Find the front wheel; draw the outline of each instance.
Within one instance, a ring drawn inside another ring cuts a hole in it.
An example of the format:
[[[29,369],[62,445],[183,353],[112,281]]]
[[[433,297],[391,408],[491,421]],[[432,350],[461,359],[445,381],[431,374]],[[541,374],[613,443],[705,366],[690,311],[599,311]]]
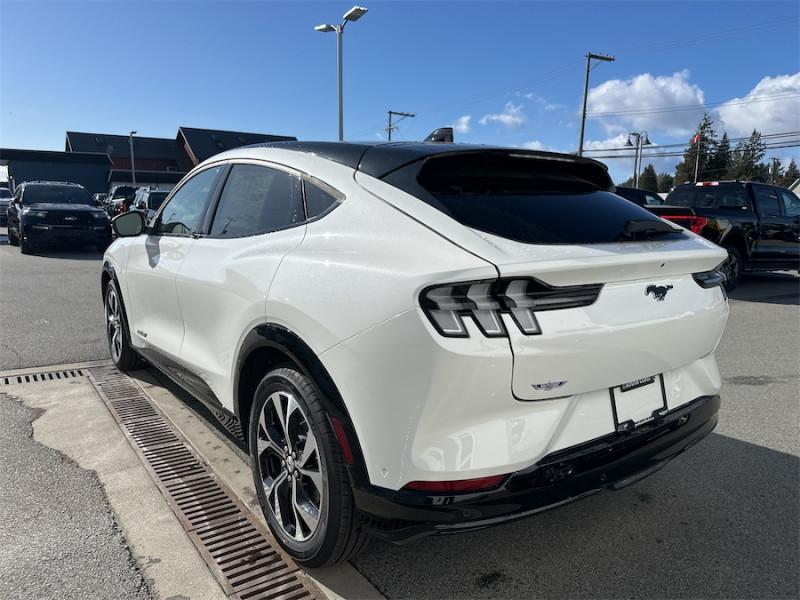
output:
[[[346,560],[364,548],[369,538],[361,529],[361,519],[355,505],[343,457],[315,386],[300,372],[290,366],[272,370],[261,381],[256,391],[249,422],[249,445],[254,481],[261,507],[272,533],[284,549],[300,563],[308,567],[318,567]]]
[[[114,365],[121,371],[126,372],[142,367],[141,358],[131,346],[129,332],[125,313],[121,301],[121,297],[116,283],[112,280],[107,285],[105,297],[105,311],[107,338],[109,350]]]
[[[726,277],[724,288],[729,292],[733,290],[738,284],[740,280],[743,268],[743,256],[740,250],[735,247],[727,247],[728,258],[723,264],[722,269]]]

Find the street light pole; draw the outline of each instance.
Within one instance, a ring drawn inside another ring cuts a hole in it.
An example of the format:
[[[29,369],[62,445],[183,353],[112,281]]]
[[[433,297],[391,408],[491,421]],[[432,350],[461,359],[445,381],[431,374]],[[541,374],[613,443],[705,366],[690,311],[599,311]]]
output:
[[[345,26],[348,22],[355,22],[366,14],[368,10],[366,7],[354,6],[344,15],[342,23],[338,25],[334,25],[326,24],[315,26],[315,31],[324,32],[335,32],[337,36],[337,68],[338,90],[338,137],[339,141],[343,141],[343,43],[343,34]]]
[[[644,132],[630,132],[628,135],[628,139],[625,145],[629,147],[634,145],[635,151],[634,176],[633,179],[635,189],[639,187],[639,175],[641,168],[642,148],[646,145],[651,145],[647,132],[643,131]],[[636,144],[631,143],[631,137],[636,137]]]
[[[583,149],[587,108],[589,85],[589,75],[591,68],[591,62],[593,59],[598,61],[611,62],[615,61],[615,57],[607,55],[597,54],[589,52],[586,56],[587,60],[586,65],[586,70],[584,88],[582,115],[581,121],[580,136],[578,153],[579,157],[583,155]]]
[[[132,186],[136,187],[135,162],[134,151],[134,147],[133,136],[137,134],[137,131],[131,130],[129,134],[130,157],[131,161],[131,166]]]

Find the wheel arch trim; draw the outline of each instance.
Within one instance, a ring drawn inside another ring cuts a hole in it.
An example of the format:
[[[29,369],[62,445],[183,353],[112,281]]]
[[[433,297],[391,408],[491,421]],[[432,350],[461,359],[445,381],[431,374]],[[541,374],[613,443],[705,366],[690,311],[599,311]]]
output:
[[[262,349],[275,350],[287,356],[318,389],[320,393],[320,399],[328,415],[329,421],[335,419],[340,422],[353,455],[353,464],[347,464],[348,472],[354,484],[368,484],[369,480],[360,443],[345,403],[331,376],[311,347],[297,334],[284,326],[269,321],[255,326],[245,335],[238,351],[233,377],[233,393],[234,414],[242,425],[243,435],[248,436],[249,414],[243,414],[241,408],[250,404],[239,397],[240,375],[249,357],[255,352]]]

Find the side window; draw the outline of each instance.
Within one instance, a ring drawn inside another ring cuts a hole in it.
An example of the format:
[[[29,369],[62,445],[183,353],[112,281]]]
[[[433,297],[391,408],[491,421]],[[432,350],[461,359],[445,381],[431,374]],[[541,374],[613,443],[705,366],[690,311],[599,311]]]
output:
[[[304,221],[301,190],[299,177],[271,168],[254,165],[233,165],[225,184],[213,222],[210,233],[211,237],[232,238],[262,234],[286,228]]]
[[[710,208],[714,206],[716,195],[716,188],[701,188],[697,193],[695,197],[694,204],[694,208]]]
[[[784,215],[788,217],[795,217],[800,216],[800,197],[791,192],[785,191],[781,191],[781,198],[783,203]]]
[[[161,212],[153,230],[153,234],[185,236],[190,235],[200,228],[207,203],[214,188],[217,178],[223,167],[219,166],[202,171],[184,183],[173,196]]]
[[[740,187],[724,187],[720,189],[719,196],[718,208],[722,209],[737,210],[750,209],[746,191]]]
[[[307,217],[309,220],[321,216],[333,207],[337,205],[338,201],[335,196],[316,185],[304,180],[304,187]]]
[[[756,200],[760,216],[781,216],[781,208],[779,199],[775,191],[769,188],[758,186],[756,189]]]
[[[661,197],[651,193],[644,193],[645,200],[644,205],[647,206],[659,206],[664,204],[664,200]]]
[[[673,206],[689,207],[694,193],[694,189],[685,187],[683,188],[679,188],[670,193],[667,199],[667,204]]]

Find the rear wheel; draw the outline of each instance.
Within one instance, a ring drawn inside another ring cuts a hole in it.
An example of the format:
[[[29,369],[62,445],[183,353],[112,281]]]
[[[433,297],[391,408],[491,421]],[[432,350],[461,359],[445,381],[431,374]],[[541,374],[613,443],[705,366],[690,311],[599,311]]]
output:
[[[284,549],[303,565],[313,567],[333,564],[347,559],[363,549],[369,539],[361,529],[361,518],[355,506],[343,457],[316,389],[309,379],[289,365],[270,371],[261,381],[256,391],[249,422],[249,442],[253,475],[261,507],[272,533]]]
[[[121,303],[119,291],[113,279],[107,285],[105,297],[105,305],[106,327],[109,350],[114,365],[121,371],[125,372],[142,367],[142,360],[130,344],[130,336],[124,309]]]
[[[739,249],[731,246],[726,248],[728,254],[728,258],[723,265],[722,269],[726,277],[725,286],[726,291],[731,292],[737,285],[741,277],[743,266],[743,255]]]
[[[11,228],[9,227],[7,231],[7,235],[9,243],[12,246],[18,246],[19,244],[19,238],[13,233],[12,232]]]

